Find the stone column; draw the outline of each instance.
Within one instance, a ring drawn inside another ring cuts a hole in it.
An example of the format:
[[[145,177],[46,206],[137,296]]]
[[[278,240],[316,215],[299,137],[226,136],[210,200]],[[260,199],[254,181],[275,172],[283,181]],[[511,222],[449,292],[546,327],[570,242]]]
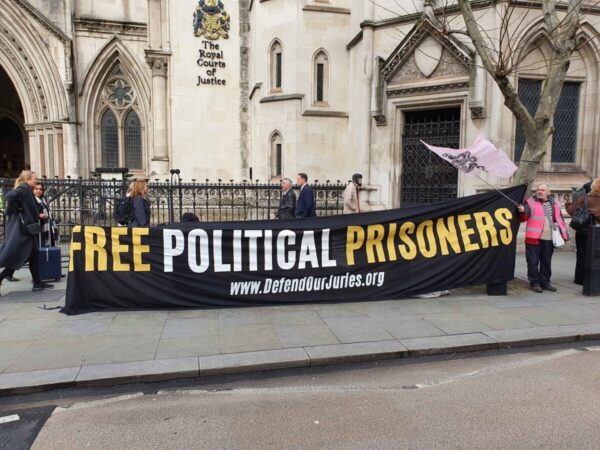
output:
[[[146,51],[146,59],[152,71],[152,94],[151,105],[153,121],[151,127],[153,135],[153,146],[151,155],[150,170],[150,175],[166,175],[169,170],[168,137],[168,86],[167,82],[168,66],[168,58],[170,54],[166,52]]]

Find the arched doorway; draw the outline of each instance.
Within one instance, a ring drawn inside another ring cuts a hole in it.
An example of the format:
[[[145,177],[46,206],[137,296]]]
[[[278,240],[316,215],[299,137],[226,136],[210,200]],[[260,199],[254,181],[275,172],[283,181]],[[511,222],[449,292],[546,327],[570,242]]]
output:
[[[2,92],[2,96],[0,96],[0,176],[5,177],[16,177],[26,166],[28,157],[27,146],[23,124],[24,122],[22,105],[17,92],[12,82],[2,67],[0,65],[0,92]]]

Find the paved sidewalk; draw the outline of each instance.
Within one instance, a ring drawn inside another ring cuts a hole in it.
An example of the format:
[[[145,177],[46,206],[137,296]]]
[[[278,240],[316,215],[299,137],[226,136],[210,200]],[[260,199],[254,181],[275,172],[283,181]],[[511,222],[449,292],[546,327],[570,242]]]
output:
[[[71,385],[95,385],[134,381],[148,381],[280,368],[313,366],[346,362],[509,347],[513,346],[600,338],[600,297],[584,297],[581,288],[571,283],[575,257],[573,250],[555,253],[553,282],[559,289],[557,293],[536,294],[527,289],[524,255],[517,256],[517,279],[510,284],[509,296],[503,297],[485,296],[484,287],[456,290],[449,296],[440,298],[315,305],[299,305],[229,309],[128,312],[101,312],[68,317],[51,308],[63,305],[66,281],[57,284],[53,291],[31,293],[28,272],[21,270],[17,275],[22,281],[15,283],[3,282],[0,300],[0,394]]]

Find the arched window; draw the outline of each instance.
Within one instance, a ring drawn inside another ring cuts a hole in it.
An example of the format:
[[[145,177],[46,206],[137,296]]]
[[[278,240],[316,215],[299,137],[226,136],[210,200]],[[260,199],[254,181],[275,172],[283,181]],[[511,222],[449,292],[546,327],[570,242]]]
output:
[[[124,142],[125,166],[130,169],[142,169],[141,129],[141,123],[138,114],[132,109],[126,116],[124,124]]]
[[[270,82],[271,92],[281,92],[282,90],[283,62],[282,57],[282,48],[281,43],[276,39],[271,46],[270,53]]]
[[[271,178],[281,178],[283,173],[282,166],[282,154],[283,142],[281,136],[278,132],[272,134],[270,141],[270,174]]]
[[[115,115],[111,109],[107,109],[104,113],[101,120],[101,138],[102,166],[108,168],[119,167],[119,149],[118,126],[117,120]]]
[[[126,168],[133,170],[140,171],[144,169],[143,158],[143,130],[142,121],[136,106],[136,93],[131,84],[123,75],[120,70],[116,70],[107,81],[99,104],[100,118],[101,161],[96,162],[107,168]]]
[[[313,104],[316,106],[328,106],[329,102],[329,59],[326,53],[321,50],[315,56],[313,62]]]

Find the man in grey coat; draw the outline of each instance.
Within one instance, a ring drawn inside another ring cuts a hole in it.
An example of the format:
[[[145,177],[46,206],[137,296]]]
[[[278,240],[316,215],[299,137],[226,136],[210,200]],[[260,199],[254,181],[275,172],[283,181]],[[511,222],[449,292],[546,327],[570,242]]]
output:
[[[277,218],[281,220],[284,219],[291,219],[295,218],[296,196],[292,188],[292,181],[288,178],[284,178],[282,181],[282,194],[279,205],[277,213]]]

